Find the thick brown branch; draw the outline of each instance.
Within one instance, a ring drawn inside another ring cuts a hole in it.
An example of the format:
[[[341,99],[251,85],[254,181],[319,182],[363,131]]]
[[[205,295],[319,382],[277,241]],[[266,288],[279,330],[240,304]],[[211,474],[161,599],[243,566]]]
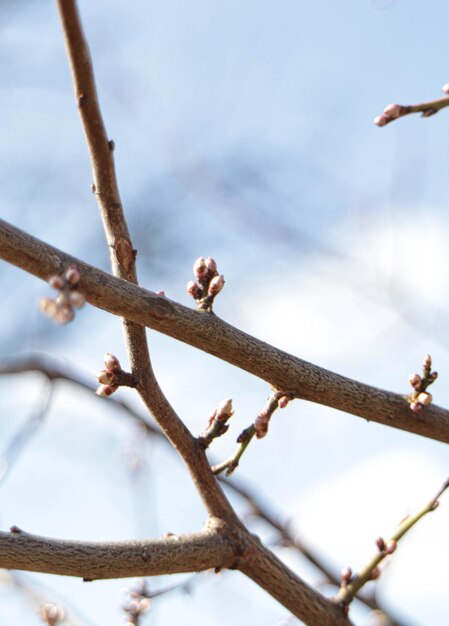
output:
[[[291,571],[271,552],[262,546],[257,538],[254,538],[254,550],[248,549],[244,559],[238,564],[238,569],[245,574],[279,601],[282,605],[288,609],[308,626],[349,626],[351,622],[345,616],[339,606],[318,594]]]
[[[216,356],[265,380],[274,386],[288,391],[292,396],[329,406],[366,419],[444,442],[449,444],[449,411],[433,405],[427,407],[418,415],[413,415],[403,396],[379,389],[350,379],[309,363],[273,347],[231,326],[214,315],[194,311],[172,301],[112,276],[76,259],[0,220],[0,257],[44,280],[60,272],[70,264],[76,264],[81,273],[80,288],[91,304],[117,315],[123,316]]]
[[[213,568],[231,567],[235,559],[235,549],[228,536],[214,529],[208,529],[201,532],[161,539],[117,542],[92,542],[70,541],[41,537],[23,532],[0,532],[0,568],[15,569],[79,577],[89,580],[158,575],[186,572],[198,572]]]

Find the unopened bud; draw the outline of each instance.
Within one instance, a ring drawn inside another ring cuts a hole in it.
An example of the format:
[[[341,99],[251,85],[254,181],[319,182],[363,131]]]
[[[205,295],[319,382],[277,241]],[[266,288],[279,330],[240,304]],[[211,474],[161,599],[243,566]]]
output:
[[[382,537],[378,537],[375,542],[380,552],[383,552],[385,548],[385,542],[383,538]]]
[[[433,399],[431,394],[427,392],[423,392],[418,395],[417,401],[423,405],[426,406],[431,404],[432,400]]]
[[[215,276],[210,282],[208,289],[208,293],[210,296],[214,296],[218,294],[222,289],[225,283],[224,277],[221,275],[217,276]]]
[[[395,119],[397,118],[402,114],[403,108],[401,105],[395,104],[390,104],[385,107],[384,111],[384,115],[391,119]]]
[[[419,413],[422,409],[422,404],[419,402],[413,401],[415,402],[411,402],[409,406],[411,411],[415,413],[415,414]]]
[[[341,582],[345,584],[349,583],[351,579],[352,575],[352,571],[350,567],[343,567],[340,572]]]
[[[208,272],[208,269],[204,258],[203,257],[199,257],[195,262],[193,266],[193,273],[199,280],[204,279]]]
[[[217,419],[227,419],[233,414],[232,399],[226,399],[219,403],[214,414]]]
[[[68,298],[71,305],[77,308],[78,308],[82,307],[85,303],[85,299],[84,295],[80,292],[76,290],[69,292]]]
[[[428,354],[426,354],[423,361],[423,369],[430,369],[432,364],[432,360],[430,355]]]
[[[118,386],[116,385],[111,384],[107,385],[103,384],[97,388],[95,394],[101,397],[108,397],[112,395],[118,388]]]
[[[435,381],[438,377],[438,372],[434,371],[433,373],[432,371],[428,378],[433,381]]]
[[[379,115],[375,117],[373,121],[374,124],[380,127],[384,126],[387,124],[391,121],[391,118],[390,118],[385,115]]]
[[[393,554],[395,551],[397,547],[397,542],[395,539],[391,539],[386,543],[385,550],[387,554]]]
[[[200,289],[198,284],[194,281],[192,280],[187,283],[186,287],[187,293],[193,297],[196,300],[199,296]]]
[[[289,399],[288,397],[284,395],[278,399],[278,407],[282,409],[283,408],[284,408],[288,405],[289,401]]]
[[[61,290],[64,286],[64,280],[61,276],[55,275],[49,278],[48,282],[51,287],[57,290]]]
[[[57,304],[56,309],[53,315],[53,320],[57,323],[62,325],[68,323],[73,319],[75,314],[70,304]]]
[[[447,94],[449,94],[449,83],[447,83],[442,87],[442,91]]]
[[[64,619],[64,613],[63,608],[59,606],[51,603],[47,603],[42,606],[40,610],[41,616],[48,624],[56,625],[56,624]]]
[[[254,422],[255,432],[257,438],[259,439],[265,437],[268,431],[269,418],[268,414],[263,410],[256,418]]]
[[[39,305],[41,312],[48,316],[53,317],[57,307],[56,303],[53,299],[46,297],[45,297],[40,300]]]
[[[217,265],[215,260],[211,257],[207,257],[205,260],[205,263],[207,268],[211,274],[215,274],[217,271]]]
[[[116,376],[115,373],[111,372],[107,370],[104,370],[100,371],[96,378],[97,378],[98,382],[105,385],[108,385],[115,381]]]
[[[156,295],[163,297],[165,297],[166,296],[165,291],[161,290],[159,291],[158,292],[157,290]]]
[[[173,535],[175,534],[169,531],[167,531],[162,534],[163,539],[164,538],[167,538],[175,536]]]
[[[381,571],[376,565],[371,572],[371,576],[370,578],[371,580],[375,580],[379,578],[381,573]]]
[[[422,379],[417,373],[413,373],[409,375],[408,380],[410,385],[416,389],[421,385]]]
[[[65,277],[68,282],[73,285],[77,284],[79,282],[80,278],[80,274],[76,266],[72,265],[66,270],[65,275]]]
[[[110,353],[106,353],[104,357],[104,361],[106,369],[110,372],[116,373],[121,371],[121,366],[119,361],[117,357],[114,355]]]

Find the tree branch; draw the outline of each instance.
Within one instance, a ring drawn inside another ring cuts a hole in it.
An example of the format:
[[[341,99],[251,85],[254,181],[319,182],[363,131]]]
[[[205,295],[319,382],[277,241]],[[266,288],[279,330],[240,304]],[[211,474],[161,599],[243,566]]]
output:
[[[89,542],[52,539],[30,534],[13,527],[13,533],[0,532],[0,567],[69,576],[81,577],[87,580],[148,576],[201,571],[213,568],[230,568],[236,560],[236,549],[228,535],[224,534],[217,528],[211,527],[200,532],[160,539],[149,539],[137,541],[111,542]]]
[[[213,314],[194,311],[166,298],[114,277],[75,258],[0,220],[0,257],[44,280],[59,273],[70,264],[76,264],[81,274],[79,287],[90,304],[144,325],[204,351],[230,363],[266,381],[275,387],[283,389],[294,397],[322,404],[379,423],[444,442],[449,444],[449,411],[431,404],[418,415],[411,414],[408,403],[403,396],[373,387],[342,376],[293,356],[253,337],[231,326]]]

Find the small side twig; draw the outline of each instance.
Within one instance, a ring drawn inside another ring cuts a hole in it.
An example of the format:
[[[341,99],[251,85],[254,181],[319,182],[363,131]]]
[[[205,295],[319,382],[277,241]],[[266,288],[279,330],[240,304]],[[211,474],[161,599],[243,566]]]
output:
[[[440,497],[449,486],[449,479],[447,479],[443,485],[431,500],[424,506],[411,516],[407,516],[399,525],[396,530],[387,541],[381,538],[376,539],[376,544],[378,549],[376,553],[358,573],[353,575],[350,568],[343,568],[341,575],[341,587],[335,599],[336,602],[346,609],[359,591],[368,581],[377,579],[380,575],[379,564],[396,550],[397,542],[424,516],[438,507]]]
[[[242,431],[237,439],[238,446],[233,454],[225,461],[216,465],[211,469],[216,476],[226,470],[226,476],[229,476],[238,466],[241,458],[254,436],[259,439],[265,437],[268,431],[269,422],[274,412],[278,408],[283,408],[287,406],[289,399],[287,395],[283,392],[277,391],[273,391],[268,398],[266,404],[253,423]]]
[[[374,124],[380,127],[384,126],[401,117],[414,113],[421,113],[421,117],[430,117],[449,105],[449,83],[446,83],[442,89],[444,93],[448,94],[444,97],[430,101],[414,105],[402,105],[393,103],[386,106],[382,114],[375,117],[373,121]]]

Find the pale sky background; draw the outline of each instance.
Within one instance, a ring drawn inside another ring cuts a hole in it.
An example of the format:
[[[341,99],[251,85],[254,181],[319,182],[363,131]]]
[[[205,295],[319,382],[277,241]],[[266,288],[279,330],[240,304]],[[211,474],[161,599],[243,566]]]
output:
[[[185,289],[195,257],[214,255],[227,282],[214,310],[225,320],[300,357],[365,382],[407,394],[407,374],[419,368],[424,354],[430,352],[440,376],[433,389],[436,404],[448,406],[449,253],[447,185],[449,114],[444,111],[428,120],[412,116],[379,130],[371,121],[390,102],[412,103],[438,97],[449,78],[446,59],[449,6],[444,1],[282,1],[218,0],[106,2],[79,2],[93,57],[107,131],[113,139],[121,193],[138,256],[141,284],[191,306]],[[291,520],[298,532],[336,567],[362,565],[372,554],[376,536],[389,533],[404,516],[428,500],[448,475],[447,447],[309,403],[295,402],[274,417],[267,438],[250,446],[237,473]],[[133,423],[105,402],[58,383],[48,416],[1,485],[0,528],[14,524],[41,535],[91,540],[130,539],[198,529],[206,514],[181,466],[164,446],[144,441]],[[86,261],[108,270],[108,255],[94,197],[90,191],[91,175],[54,2],[0,2],[0,217]],[[92,377],[102,366],[103,353],[110,350],[126,363],[120,320],[88,306],[69,327],[56,327],[36,309],[39,298],[52,292],[44,283],[2,263],[0,277],[2,291],[0,356],[39,351],[70,361]],[[233,397],[235,413],[230,434],[213,446],[214,458],[224,458],[234,447],[235,436],[260,412],[269,390],[267,384],[193,349],[151,332],[149,336],[156,372],[167,395],[193,432],[200,433],[212,408],[223,398]],[[409,626],[447,626],[449,497],[447,493],[438,509],[407,536],[379,582],[379,599]],[[156,601],[144,625],[222,626],[275,626],[288,616],[282,607],[238,573],[202,576],[191,595],[174,594]],[[66,599],[72,614],[87,626],[122,625],[120,591],[129,581],[83,583],[76,579],[30,574],[25,579],[44,586],[47,600]],[[32,375],[0,378],[0,456],[43,395],[43,380]],[[0,626],[37,626],[36,606],[6,584],[0,586]],[[291,551],[279,548],[276,552],[313,585],[323,578]],[[133,476],[126,461],[136,446],[143,456],[142,472]],[[357,626],[374,626],[366,612],[355,606],[352,615]],[[267,542],[276,538],[264,525],[253,526]],[[130,390],[117,394],[144,410]],[[152,589],[171,583],[171,579],[148,581]]]

